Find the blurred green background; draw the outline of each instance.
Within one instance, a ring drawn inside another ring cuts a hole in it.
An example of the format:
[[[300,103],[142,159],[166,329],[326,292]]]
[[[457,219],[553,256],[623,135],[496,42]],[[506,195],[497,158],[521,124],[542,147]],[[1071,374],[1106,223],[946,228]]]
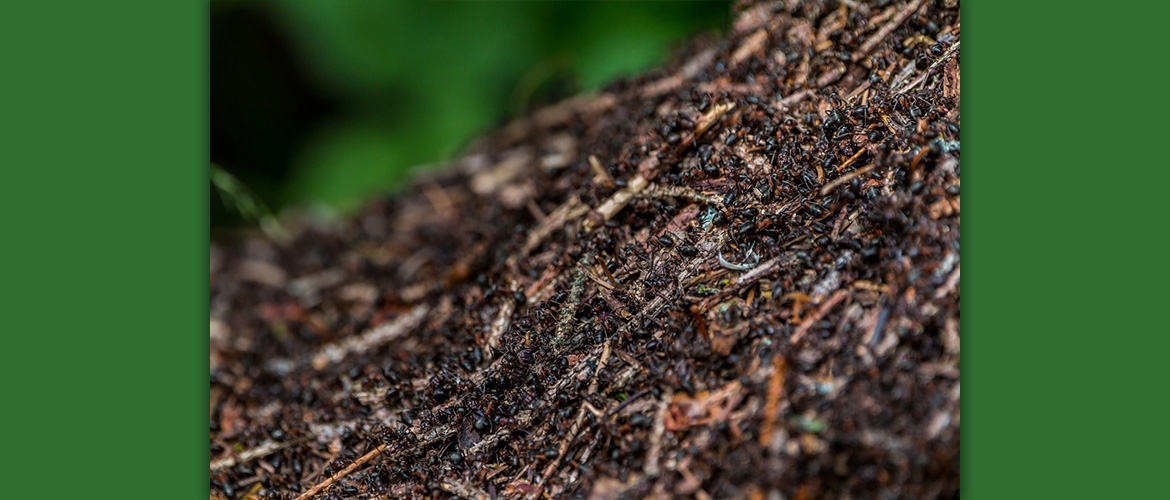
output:
[[[518,2],[472,1],[362,1],[340,0],[305,1],[213,0],[210,5],[210,154],[212,163],[211,222],[213,228],[254,223],[258,213],[293,206],[310,206],[336,212],[352,209],[371,195],[393,189],[419,167],[452,157],[474,137],[531,109],[582,91],[596,90],[616,78],[633,74],[666,61],[672,50],[694,35],[724,29],[731,9],[728,1],[540,1]]]

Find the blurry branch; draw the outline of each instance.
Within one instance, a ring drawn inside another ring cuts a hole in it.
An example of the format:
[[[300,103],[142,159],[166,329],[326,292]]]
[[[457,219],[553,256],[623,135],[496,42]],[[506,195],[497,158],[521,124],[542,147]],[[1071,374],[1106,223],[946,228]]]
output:
[[[210,167],[210,179],[213,185],[219,193],[226,209],[235,211],[247,221],[256,223],[269,239],[282,243],[288,241],[289,235],[268,207],[254,196],[247,187],[234,176],[213,163]]]

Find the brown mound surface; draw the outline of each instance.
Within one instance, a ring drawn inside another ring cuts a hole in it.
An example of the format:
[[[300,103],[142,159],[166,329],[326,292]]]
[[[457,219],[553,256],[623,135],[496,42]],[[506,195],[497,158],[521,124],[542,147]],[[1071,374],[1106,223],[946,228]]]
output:
[[[812,2],[744,6],[726,40],[695,42],[664,69],[543,110],[485,137],[443,173],[420,179],[402,195],[377,201],[349,221],[300,225],[290,243],[259,240],[213,243],[211,265],[210,449],[212,498],[586,497],[591,498],[947,498],[959,495],[959,16],[957,2],[916,0],[904,3]]]

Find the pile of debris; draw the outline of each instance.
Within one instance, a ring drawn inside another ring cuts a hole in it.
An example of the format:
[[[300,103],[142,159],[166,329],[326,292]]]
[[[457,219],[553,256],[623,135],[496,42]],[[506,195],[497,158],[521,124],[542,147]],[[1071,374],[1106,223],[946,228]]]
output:
[[[259,238],[212,243],[211,254],[210,452],[212,498],[662,498],[945,498],[959,495],[959,10],[949,0],[864,3],[842,0],[743,4],[725,40],[695,40],[669,67],[536,112],[483,138],[443,172],[418,179],[405,194],[375,201],[348,221],[297,224],[291,241],[278,243]]]

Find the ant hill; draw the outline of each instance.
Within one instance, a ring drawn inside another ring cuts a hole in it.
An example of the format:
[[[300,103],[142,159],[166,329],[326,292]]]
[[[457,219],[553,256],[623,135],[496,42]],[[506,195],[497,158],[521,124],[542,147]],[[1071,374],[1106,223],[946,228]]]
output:
[[[724,40],[694,40],[667,67],[537,111],[482,138],[443,171],[418,179],[404,194],[375,201],[344,222],[295,224],[289,241],[249,240],[212,243],[210,270],[210,474],[211,498],[289,499],[386,498],[949,498],[958,496],[960,435],[959,234],[960,225],[959,12],[956,0],[789,2],[741,3]]]

